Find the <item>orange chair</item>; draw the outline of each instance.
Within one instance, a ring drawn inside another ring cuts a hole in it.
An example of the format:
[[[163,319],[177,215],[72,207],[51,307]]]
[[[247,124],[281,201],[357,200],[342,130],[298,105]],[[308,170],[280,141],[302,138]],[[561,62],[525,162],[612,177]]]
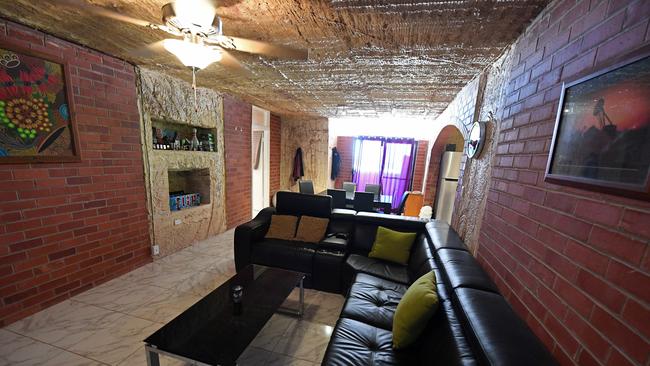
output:
[[[400,214],[404,216],[418,217],[421,209],[423,205],[424,196],[421,192],[413,191],[409,191],[404,194],[400,208]]]

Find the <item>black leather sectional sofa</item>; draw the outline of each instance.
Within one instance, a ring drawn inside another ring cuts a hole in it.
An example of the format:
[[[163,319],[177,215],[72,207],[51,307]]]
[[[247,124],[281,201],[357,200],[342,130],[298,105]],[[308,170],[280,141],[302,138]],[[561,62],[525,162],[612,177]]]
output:
[[[347,298],[323,360],[323,365],[555,365],[556,361],[527,326],[514,312],[455,232],[445,223],[435,221],[427,223],[414,219],[390,215],[328,209],[328,196],[303,195],[287,192],[277,196],[277,209],[267,207],[253,220],[238,227],[235,233],[235,261],[238,269],[252,263],[302,271],[310,275],[310,286],[320,290],[344,293]],[[429,271],[435,271],[440,306],[416,344],[398,352],[392,348],[392,319],[399,301],[413,281]],[[264,240],[264,235],[269,225],[271,215],[275,213],[329,217],[328,237],[322,243],[314,244]],[[418,233],[407,265],[403,266],[368,257],[379,225],[394,230]]]

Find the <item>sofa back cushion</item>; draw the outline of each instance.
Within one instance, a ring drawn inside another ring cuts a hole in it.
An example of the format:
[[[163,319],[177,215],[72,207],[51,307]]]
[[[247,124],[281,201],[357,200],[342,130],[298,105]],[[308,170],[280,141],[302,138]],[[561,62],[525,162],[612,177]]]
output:
[[[436,268],[436,266],[432,248],[431,248],[428,240],[424,233],[418,236],[411,249],[411,252],[408,263],[408,270],[409,278],[413,280]]]
[[[350,247],[352,253],[367,255],[371,250],[376,237],[377,228],[380,226],[396,231],[405,232],[413,232],[422,233],[424,230],[424,222],[414,218],[393,215],[359,212],[355,217],[355,222],[354,233]]]
[[[317,243],[321,241],[325,236],[328,227],[329,219],[325,218],[321,218],[304,215],[300,219],[297,231],[294,240],[312,243]]]
[[[276,215],[271,215],[271,223],[267,232],[264,238],[270,239],[274,239],[293,240],[294,236],[295,236],[298,217],[290,215]]]
[[[278,191],[276,198],[276,213],[283,215],[287,215],[300,216],[304,215],[325,218],[329,218],[332,210],[332,200],[330,196],[323,195],[305,194],[294,192]]]

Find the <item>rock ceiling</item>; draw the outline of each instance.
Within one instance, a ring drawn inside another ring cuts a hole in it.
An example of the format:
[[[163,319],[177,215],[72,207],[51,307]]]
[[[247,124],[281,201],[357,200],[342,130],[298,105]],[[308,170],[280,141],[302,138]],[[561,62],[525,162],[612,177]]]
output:
[[[240,74],[215,63],[197,74],[199,85],[236,95],[255,104],[283,114],[307,114],[327,116],[374,116],[385,113],[423,117],[435,117],[443,110],[459,90],[481,70],[492,62],[521,32],[530,21],[548,4],[549,0],[460,0],[456,1],[374,0],[225,0],[216,2],[224,23],[224,34],[262,40],[309,50],[309,59],[305,61],[276,60],[234,52],[250,74]],[[170,37],[164,32],[99,17],[71,7],[64,7],[51,0],[14,0],[0,2],[0,12],[2,16],[119,57],[138,65],[160,70],[189,81],[191,73],[170,54],[149,58],[137,55],[133,50],[148,43]],[[170,0],[85,0],[90,3],[151,22],[160,23],[160,7]]]

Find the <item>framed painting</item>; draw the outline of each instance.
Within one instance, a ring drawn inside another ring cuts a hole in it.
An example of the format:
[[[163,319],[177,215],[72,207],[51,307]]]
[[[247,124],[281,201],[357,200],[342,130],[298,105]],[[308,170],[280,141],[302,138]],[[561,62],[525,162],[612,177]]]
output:
[[[570,83],[563,85],[560,100],[552,143],[546,170],[545,180],[553,183],[569,185],[637,198],[650,199],[650,54],[646,53]]]
[[[74,121],[74,108],[67,63],[62,60],[30,50],[6,45],[0,42],[0,163],[70,162],[80,160],[79,147]]]

